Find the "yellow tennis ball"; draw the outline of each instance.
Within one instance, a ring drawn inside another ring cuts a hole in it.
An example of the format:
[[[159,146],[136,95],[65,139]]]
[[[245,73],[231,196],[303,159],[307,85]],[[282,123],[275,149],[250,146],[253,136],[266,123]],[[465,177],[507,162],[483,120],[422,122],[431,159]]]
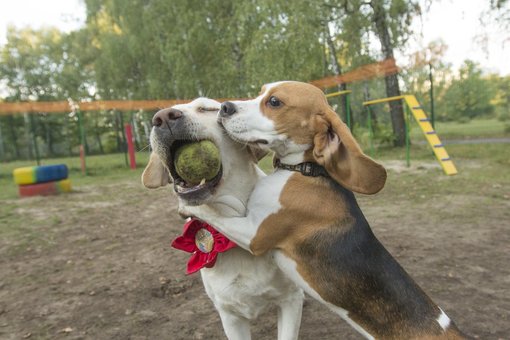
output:
[[[197,142],[189,143],[182,146],[175,153],[174,165],[178,175],[189,184],[196,185],[200,183],[203,179],[210,180],[216,176],[220,170],[221,165],[220,154],[219,150],[215,144],[207,140]]]

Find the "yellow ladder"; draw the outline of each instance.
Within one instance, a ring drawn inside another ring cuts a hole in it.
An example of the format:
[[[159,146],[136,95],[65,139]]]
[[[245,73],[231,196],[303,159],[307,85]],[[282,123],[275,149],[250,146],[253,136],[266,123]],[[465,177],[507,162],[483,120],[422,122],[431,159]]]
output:
[[[414,95],[404,95],[403,98],[408,106],[430,145],[438,161],[447,175],[454,175],[458,172],[454,164],[431,124],[427,116]]]

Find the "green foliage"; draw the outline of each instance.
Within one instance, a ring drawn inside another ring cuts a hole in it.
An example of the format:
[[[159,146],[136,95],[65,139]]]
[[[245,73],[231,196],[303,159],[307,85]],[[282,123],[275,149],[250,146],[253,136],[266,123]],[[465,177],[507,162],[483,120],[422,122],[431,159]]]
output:
[[[491,103],[494,93],[493,85],[488,79],[484,78],[480,67],[475,63],[468,60],[464,64],[459,71],[458,77],[454,78],[450,85],[446,91],[442,100],[442,106],[444,115],[441,117],[447,120],[470,119],[482,116],[487,116],[493,113],[494,109]]]
[[[510,76],[505,77],[501,77],[493,75],[488,79],[493,85],[492,89],[495,89],[495,94],[491,102],[494,105],[497,118],[501,121],[510,121]]]
[[[509,116],[510,108],[510,78],[484,74],[481,66],[469,60],[465,61],[456,75],[451,69],[451,65],[442,63],[440,59],[446,49],[441,42],[435,42],[427,48],[429,54],[433,57],[431,61],[434,86],[435,112],[436,120],[443,121],[454,121],[465,123],[474,118],[487,117],[496,117],[503,121]],[[423,51],[415,54],[412,62],[419,67],[405,71],[403,78],[407,91],[415,94],[423,107],[430,113],[430,70]]]
[[[322,0],[318,1],[248,0],[233,1],[192,0],[85,0],[87,20],[84,28],[66,34],[50,27],[39,30],[9,28],[6,45],[0,47],[0,85],[6,101],[44,100],[155,99],[190,99],[199,96],[222,98],[255,96],[263,83],[286,79],[307,81],[329,75],[348,72],[358,67],[393,55],[394,50],[403,47],[412,34],[411,19],[422,12],[418,0]],[[478,65],[467,63],[457,78],[440,59],[446,46],[438,42],[428,47],[439,58],[432,60],[438,117],[443,119],[468,120],[477,116],[494,114],[502,120],[509,119],[510,78],[486,77]],[[80,142],[76,114],[47,115],[43,113],[32,117],[35,140],[43,157],[77,154]],[[120,119],[115,112],[85,113],[86,149],[89,154],[122,151],[124,147]],[[0,117],[0,160],[33,158],[35,153],[29,116]],[[364,100],[388,96],[388,82],[380,78],[364,83],[348,84],[352,91],[351,106],[355,127],[366,125],[367,112],[361,104]],[[428,107],[430,102],[428,72],[424,68],[403,73],[407,92],[416,93],[423,106]],[[374,107],[377,122],[376,139],[383,143],[391,140],[389,113],[385,105]],[[141,131],[136,138],[138,148],[146,147],[146,125],[153,113],[124,113],[124,123],[129,120]],[[345,105],[340,97],[330,101],[340,114]],[[374,38],[381,42],[381,50],[373,50]],[[419,63],[423,63],[425,55],[418,55]],[[391,87],[398,90],[398,82],[393,81]]]
[[[81,46],[87,46],[85,31],[74,32],[66,35],[54,28],[46,28],[35,30],[30,28],[18,29],[10,27],[7,33],[7,44],[0,49],[0,74],[8,93],[6,99],[12,101],[41,100],[41,101],[64,100],[70,97],[77,100],[88,96],[88,87],[93,84],[92,71],[90,67],[90,62],[94,57],[92,53],[87,54],[86,49]]]
[[[70,98],[77,100],[90,98],[89,92],[94,83],[93,76],[93,69],[90,64],[95,57],[94,52],[82,46],[87,46],[88,35],[86,30],[64,34],[53,28],[48,28],[37,30],[28,28],[17,29],[10,27],[7,33],[7,44],[0,49],[0,77],[3,81],[3,89],[6,93],[5,101],[20,101],[35,100],[43,101],[66,100]],[[70,139],[76,132],[68,121],[68,117],[64,115],[57,116],[42,113],[31,118],[18,116],[1,118],[0,122],[2,150],[1,159],[14,159],[35,157],[34,142],[39,144],[40,153],[44,156],[51,156],[68,154]],[[35,137],[31,137],[32,130]]]
[[[247,1],[150,1],[131,0],[128,7],[125,1],[111,1],[102,2],[88,1],[89,25],[95,30],[100,54],[95,64],[98,88],[102,97],[119,99],[176,98],[191,98],[201,95],[216,97],[244,96],[258,92],[261,83],[284,79],[308,80],[322,76],[322,49],[319,39],[320,32],[302,11],[307,2],[292,6],[282,1],[262,1],[255,3]]]

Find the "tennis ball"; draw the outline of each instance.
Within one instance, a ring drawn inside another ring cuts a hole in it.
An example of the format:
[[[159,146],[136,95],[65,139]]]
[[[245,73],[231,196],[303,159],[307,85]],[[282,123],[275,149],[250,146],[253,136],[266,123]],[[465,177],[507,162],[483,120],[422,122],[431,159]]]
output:
[[[176,150],[174,164],[177,174],[189,184],[196,185],[200,183],[203,179],[210,180],[216,176],[220,170],[221,163],[219,150],[213,142],[206,140],[185,144]]]

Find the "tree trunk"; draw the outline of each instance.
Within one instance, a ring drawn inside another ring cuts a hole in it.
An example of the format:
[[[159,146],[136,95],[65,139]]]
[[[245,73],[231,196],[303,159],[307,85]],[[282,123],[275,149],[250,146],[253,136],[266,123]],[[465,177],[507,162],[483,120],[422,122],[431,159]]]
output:
[[[337,76],[342,74],[342,68],[337,58],[337,52],[329,28],[328,24],[326,22],[325,32],[326,30],[326,41],[330,52],[330,56],[331,64],[333,67],[334,76],[335,74]],[[340,103],[342,115],[342,119],[347,123],[347,99],[345,95],[340,95]],[[338,91],[346,91],[347,89],[346,83],[342,83],[338,85]],[[353,126],[352,114],[351,116],[351,126]],[[349,111],[352,112],[352,110]]]
[[[11,135],[12,145],[14,146],[14,150],[15,160],[19,160],[21,158],[21,154],[18,145],[18,140],[16,130],[15,126],[16,127],[17,126],[14,120],[13,116],[8,116],[7,121],[8,119],[8,125],[10,128],[9,130]]]
[[[376,28],[375,32],[379,39],[381,44],[382,53],[386,59],[394,57],[393,51],[393,47],[390,36],[383,2],[378,0],[372,0],[370,4],[373,10],[373,20]],[[395,138],[394,141],[394,146],[405,146],[405,125],[403,108],[401,102],[402,101],[389,101],[392,126]],[[398,74],[394,74],[385,77],[386,93],[387,97],[400,96],[401,94],[398,82]]]
[[[104,149],[102,144],[101,137],[97,128],[94,133],[95,135],[96,141],[98,145],[100,154],[104,154]]]
[[[100,136],[101,129],[99,126],[99,117],[100,113],[98,111],[95,116],[94,123],[95,128],[94,131],[95,137],[98,144],[100,154],[104,154],[104,150],[101,139],[101,134]]]
[[[33,128],[32,127],[28,113],[24,113],[25,129],[25,134],[27,149],[28,155],[27,153],[28,160],[32,160],[34,158],[33,153],[34,155],[33,146],[33,139],[32,137],[36,138],[36,136],[32,136],[33,132],[31,128]]]
[[[120,123],[119,122],[119,117],[117,111],[114,111],[114,123],[115,133],[117,148],[117,152],[119,152],[119,153],[123,151],[122,145],[122,141],[120,136],[119,135],[119,127]]]
[[[236,40],[232,45],[231,49],[234,60],[237,77],[238,88],[244,93],[245,87],[245,83],[243,75],[243,60],[244,56],[240,45],[240,42]],[[233,94],[236,95],[240,95],[238,94]]]
[[[3,138],[2,133],[2,125],[0,122],[0,161],[6,161],[7,159],[5,157],[5,151]]]
[[[52,127],[51,126],[51,122],[47,121],[51,119],[50,117],[45,117],[44,122],[42,125],[44,129],[47,148],[47,156],[52,157],[56,156],[55,155],[54,151],[53,138],[51,132]]]
[[[136,120],[134,115],[132,115],[132,119],[131,120],[133,128],[135,143],[135,148],[136,150],[140,150],[140,144],[141,140],[140,138],[139,127]]]
[[[67,121],[65,130],[66,132],[66,142],[67,146],[68,156],[73,156],[73,150],[72,152],[73,144],[73,139],[71,133],[70,125],[69,121]]]
[[[370,107],[371,106],[367,106],[367,114],[371,116],[370,117],[372,124],[372,131],[374,131],[374,132],[378,130],[378,125],[377,116],[374,112]],[[371,100],[370,95],[370,90],[367,82],[366,81],[363,83],[364,95],[364,100],[367,101]]]

